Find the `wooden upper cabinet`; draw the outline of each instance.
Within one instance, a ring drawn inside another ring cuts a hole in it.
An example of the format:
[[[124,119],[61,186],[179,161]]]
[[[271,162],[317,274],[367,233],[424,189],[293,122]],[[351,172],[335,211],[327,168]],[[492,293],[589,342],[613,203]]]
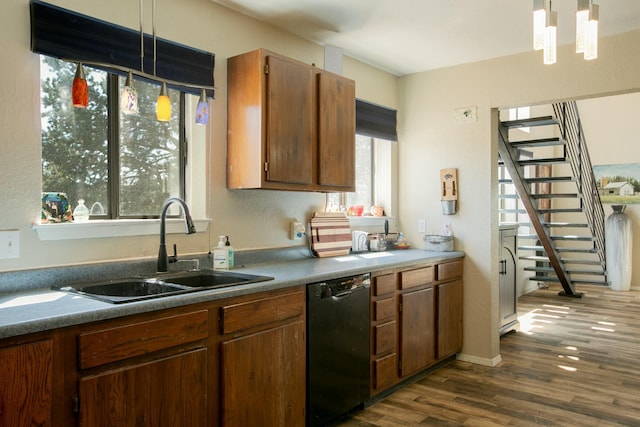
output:
[[[351,80],[265,50],[260,49],[228,59],[227,64],[227,131],[227,187],[231,189],[254,188],[311,191],[355,191],[355,83]]]
[[[319,74],[319,184],[336,188],[343,187],[343,191],[355,191],[355,82],[330,74]]]
[[[309,185],[313,184],[313,152],[315,141],[313,137],[315,120],[314,73],[312,69],[289,60],[274,56],[268,56],[266,60],[268,65],[267,80],[268,96],[266,104],[267,116],[267,156],[266,177],[267,181],[295,184]]]

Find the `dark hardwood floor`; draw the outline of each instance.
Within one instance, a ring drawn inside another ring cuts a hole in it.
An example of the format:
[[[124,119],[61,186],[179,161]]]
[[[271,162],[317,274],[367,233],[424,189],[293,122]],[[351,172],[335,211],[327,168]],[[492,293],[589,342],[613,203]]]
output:
[[[627,292],[587,286],[577,289],[586,295],[581,299],[558,297],[559,286],[545,290],[537,290],[520,298],[518,307],[521,330],[501,337],[502,362],[493,368],[459,361],[455,361],[367,408],[340,425],[346,427],[448,426],[462,425],[467,426],[640,426],[640,287]]]

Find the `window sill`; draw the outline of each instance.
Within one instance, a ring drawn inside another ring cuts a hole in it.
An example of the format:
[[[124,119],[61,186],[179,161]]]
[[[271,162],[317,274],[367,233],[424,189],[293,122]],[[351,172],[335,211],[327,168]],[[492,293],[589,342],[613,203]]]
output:
[[[41,241],[117,237],[153,235],[159,235],[160,223],[160,219],[138,219],[134,220],[93,220],[83,223],[34,224],[32,227],[35,231]],[[178,233],[184,233],[185,229],[183,218],[172,218],[166,220],[166,230],[167,234]],[[204,232],[208,229],[209,219],[202,219],[193,221],[197,232]]]
[[[371,216],[348,216],[349,222],[351,226],[384,226],[385,220],[389,220],[389,223],[393,223],[395,219],[394,217],[384,216],[379,217]]]

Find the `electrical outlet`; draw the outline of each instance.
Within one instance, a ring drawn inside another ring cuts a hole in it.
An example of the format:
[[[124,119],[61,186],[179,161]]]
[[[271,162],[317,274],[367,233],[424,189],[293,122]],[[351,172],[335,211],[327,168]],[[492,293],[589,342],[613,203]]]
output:
[[[418,222],[418,232],[424,233],[426,230],[426,220],[424,219],[419,219]]]
[[[303,237],[305,232],[305,228],[303,224],[295,220],[290,222],[290,240],[301,240]]]
[[[0,259],[19,258],[19,230],[0,230]]]

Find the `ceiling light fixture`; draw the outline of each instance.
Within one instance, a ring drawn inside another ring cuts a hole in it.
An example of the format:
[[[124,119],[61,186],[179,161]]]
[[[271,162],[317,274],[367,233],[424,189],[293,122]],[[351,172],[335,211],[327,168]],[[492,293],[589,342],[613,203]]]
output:
[[[534,50],[544,49],[544,64],[552,64],[556,62],[557,13],[551,10],[551,0],[533,0],[533,44]],[[576,53],[584,53],[584,59],[589,60],[597,58],[598,50],[598,35],[599,5],[593,4],[593,0],[577,0],[576,21]]]
[[[129,70],[123,89],[120,96],[120,109],[124,114],[133,115],[138,114],[138,95],[133,83],[133,76],[131,70]],[[139,0],[139,7],[140,31],[140,71],[144,73],[144,43],[143,20],[143,1]]]
[[[74,107],[79,108],[86,108],[88,105],[88,85],[82,63],[78,63],[77,66],[72,86],[72,102]]]
[[[543,62],[548,65],[556,63],[557,37],[557,12],[551,11],[551,1],[549,1],[549,8],[546,13],[546,23],[544,31],[544,43]]]
[[[129,71],[126,80],[125,84],[121,93],[120,100],[120,109],[124,114],[133,115],[138,114],[138,97],[137,92],[133,84],[133,76],[131,71]]]
[[[162,82],[160,93],[157,100],[156,110],[157,120],[163,122],[170,121],[171,117],[171,104],[168,93],[166,82]],[[154,78],[156,75],[157,49],[156,24],[156,0],[152,0],[152,16],[153,60],[153,70]]]
[[[157,101],[156,109],[157,119],[159,121],[165,122],[170,121],[171,117],[171,103],[170,99],[168,95],[167,86],[165,82],[163,82],[161,88]]]
[[[544,30],[546,26],[546,4],[549,0],[534,0],[533,13],[533,46],[534,50],[542,50],[544,46]]]
[[[196,108],[195,119],[196,124],[202,125],[206,125],[208,123],[209,115],[209,106],[205,89],[203,88],[201,91],[201,95],[198,103]]]
[[[593,4],[593,0],[578,0],[578,8],[576,14],[576,53],[583,53],[585,61],[597,58],[598,33],[599,5]]]

